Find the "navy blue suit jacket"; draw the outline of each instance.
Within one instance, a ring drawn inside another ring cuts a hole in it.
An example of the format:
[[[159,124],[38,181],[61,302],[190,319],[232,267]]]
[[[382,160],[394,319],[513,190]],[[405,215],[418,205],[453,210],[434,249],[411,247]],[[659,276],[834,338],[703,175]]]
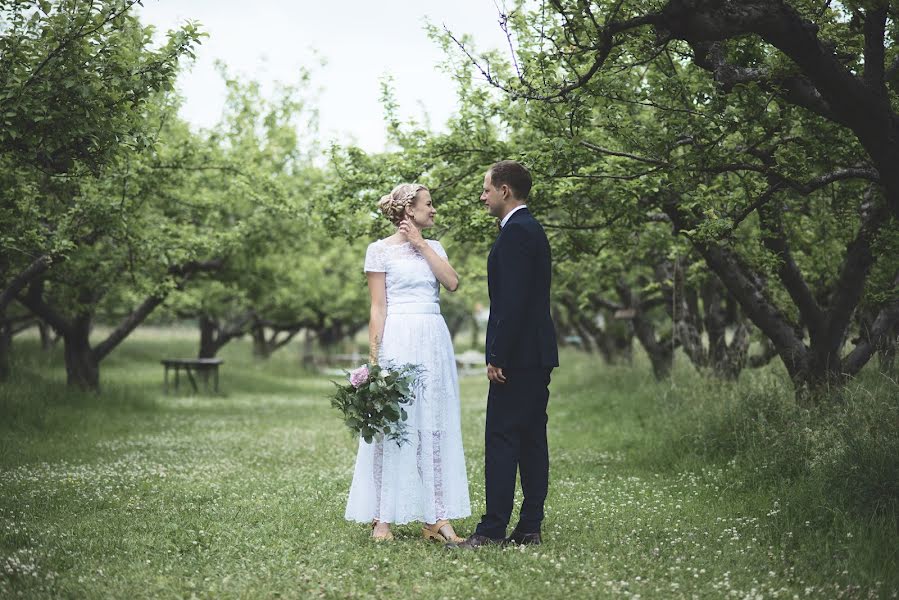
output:
[[[550,312],[551,252],[544,229],[524,207],[512,214],[495,241],[488,258],[488,286],[490,301],[490,310],[486,338],[486,362],[500,368],[558,367],[558,353],[555,329]]]

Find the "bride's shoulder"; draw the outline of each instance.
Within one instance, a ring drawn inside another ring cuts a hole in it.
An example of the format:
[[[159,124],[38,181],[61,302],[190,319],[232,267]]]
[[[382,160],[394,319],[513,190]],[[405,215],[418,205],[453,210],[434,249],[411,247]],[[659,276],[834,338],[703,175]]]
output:
[[[380,256],[384,254],[386,249],[386,245],[383,240],[377,239],[367,245],[366,251],[366,256]]]
[[[368,251],[375,251],[384,252],[389,250],[394,246],[391,242],[390,238],[384,238],[382,239],[377,239],[371,242],[368,246]]]

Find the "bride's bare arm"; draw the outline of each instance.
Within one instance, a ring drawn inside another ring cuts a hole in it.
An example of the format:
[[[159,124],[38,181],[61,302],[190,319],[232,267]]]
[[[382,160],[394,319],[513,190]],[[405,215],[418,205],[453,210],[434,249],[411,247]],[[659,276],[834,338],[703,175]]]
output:
[[[379,351],[382,342],[386,317],[386,277],[384,272],[366,272],[371,299],[369,330],[369,364],[377,364]]]
[[[453,292],[457,290],[459,285],[459,276],[447,260],[438,255],[430,245],[425,241],[422,246],[417,246],[417,248],[427,262],[432,271],[439,281],[448,291]]]

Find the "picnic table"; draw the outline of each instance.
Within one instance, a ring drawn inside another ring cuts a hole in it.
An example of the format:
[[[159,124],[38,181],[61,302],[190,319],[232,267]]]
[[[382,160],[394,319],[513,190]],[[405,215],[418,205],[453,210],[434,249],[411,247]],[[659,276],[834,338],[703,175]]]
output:
[[[219,385],[219,367],[224,361],[218,358],[193,358],[191,359],[162,359],[161,362],[164,366],[164,375],[165,393],[168,394],[169,390],[169,370],[174,368],[174,389],[177,393],[180,381],[180,371],[183,369],[195,393],[199,391],[197,383],[194,377],[194,373],[199,373],[204,375],[204,388],[208,391],[208,375],[211,370],[213,377],[213,391],[217,393]]]

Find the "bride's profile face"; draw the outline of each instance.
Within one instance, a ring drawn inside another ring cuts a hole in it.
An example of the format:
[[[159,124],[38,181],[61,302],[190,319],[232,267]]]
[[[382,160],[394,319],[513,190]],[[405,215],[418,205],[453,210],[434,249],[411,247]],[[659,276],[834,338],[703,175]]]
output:
[[[429,191],[425,190],[420,190],[414,200],[406,210],[408,216],[409,215],[419,228],[428,228],[433,227],[436,213]]]

